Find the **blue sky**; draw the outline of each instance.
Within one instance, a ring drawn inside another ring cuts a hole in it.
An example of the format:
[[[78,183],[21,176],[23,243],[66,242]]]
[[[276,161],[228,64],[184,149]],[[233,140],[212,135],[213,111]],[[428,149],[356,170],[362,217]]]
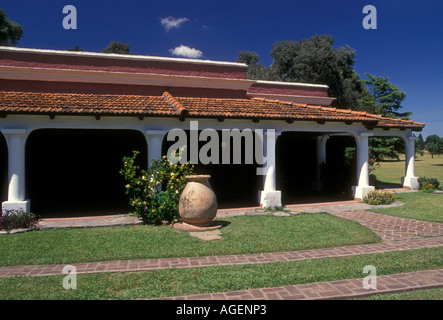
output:
[[[128,43],[133,54],[161,56],[177,56],[175,54],[191,54],[202,59],[229,61],[235,61],[238,52],[244,50],[257,52],[262,63],[267,66],[273,62],[269,54],[275,41],[284,40],[300,40],[318,34],[328,34],[334,37],[336,47],[348,45],[356,50],[355,70],[363,79],[366,72],[378,76],[388,77],[407,94],[402,111],[412,111],[414,121],[426,122],[426,126],[422,133],[424,137],[431,134],[443,135],[443,2],[439,0],[412,1],[408,0],[389,0],[379,1],[344,0],[330,1],[324,0],[294,1],[190,0],[56,0],[49,1],[29,0],[3,0],[0,7],[4,9],[8,17],[22,25],[24,32],[23,38],[18,42],[18,47],[49,49],[70,49],[77,45],[85,51],[100,52],[112,40]],[[374,5],[377,10],[377,30],[365,30],[361,24],[365,15],[362,11],[365,5]],[[64,30],[62,23],[65,16],[62,12],[64,5],[74,5],[77,10],[77,30]]]

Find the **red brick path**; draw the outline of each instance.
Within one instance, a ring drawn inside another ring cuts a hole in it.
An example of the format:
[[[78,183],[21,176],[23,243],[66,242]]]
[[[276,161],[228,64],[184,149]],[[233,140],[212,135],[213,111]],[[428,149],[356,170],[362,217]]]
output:
[[[283,261],[292,261],[333,257],[342,257],[356,255],[443,246],[443,223],[428,222],[394,217],[365,211],[331,213],[339,217],[356,221],[371,229],[382,237],[386,241],[382,243],[296,251],[255,254],[248,254],[217,256],[153,259],[118,261],[110,261],[72,264],[76,268],[77,274],[92,273],[131,272],[170,268],[187,268],[226,265],[256,264]],[[362,296],[371,294],[393,292],[424,288],[443,287],[443,269],[384,276],[377,277],[377,290],[368,290],[363,288],[362,279],[351,279],[321,283],[317,283],[219,293],[215,293],[182,297],[173,297],[168,299],[311,299],[336,299]],[[30,265],[22,266],[0,267],[0,278],[16,276],[37,276],[60,275],[65,265]]]
[[[377,294],[409,291],[419,289],[428,289],[432,288],[443,287],[443,269],[436,270],[422,271],[382,276],[378,276],[375,289],[365,289],[363,285],[363,279],[351,279],[326,282],[285,286],[269,288],[245,290],[220,293],[203,294],[162,298],[152,300],[291,300],[304,300],[335,299],[354,298]]]
[[[358,222],[363,225],[371,229],[386,241],[401,240],[406,240],[426,236],[443,236],[443,223],[422,221],[397,217],[376,213],[365,211],[353,211],[351,212],[342,212],[332,213],[333,215]]]
[[[77,274],[94,273],[124,272],[145,271],[158,269],[175,268],[187,268],[213,266],[228,265],[258,264],[263,263],[305,260],[332,257],[343,257],[355,255],[388,252],[393,251],[414,249],[443,246],[443,237],[436,237],[392,242],[388,242],[364,245],[356,245],[330,248],[268,253],[195,257],[173,258],[116,261],[110,261],[72,264],[76,268]],[[21,276],[37,276],[60,275],[63,269],[66,265],[31,265],[27,266],[20,266],[0,267],[0,278],[4,277]]]

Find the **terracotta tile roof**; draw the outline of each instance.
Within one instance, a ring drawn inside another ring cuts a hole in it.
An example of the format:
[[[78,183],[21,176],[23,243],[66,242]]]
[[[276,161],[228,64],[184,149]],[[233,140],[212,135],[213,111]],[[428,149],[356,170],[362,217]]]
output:
[[[391,128],[395,127],[408,128],[419,130],[425,126],[421,123],[397,119],[383,118],[381,116],[367,113],[328,107],[317,106],[260,98],[238,99],[199,98],[187,97],[174,97],[167,92],[160,96],[122,95],[95,94],[49,93],[31,92],[0,92],[0,115],[11,114],[45,114],[54,115],[59,114],[82,115],[143,116],[155,116],[203,118],[227,118],[259,120],[263,119],[274,119],[290,121],[299,120],[326,121],[361,122],[370,127],[376,127]]]
[[[193,117],[206,116],[210,117],[215,116],[226,118],[278,119],[289,120],[312,120],[345,121],[360,121],[377,123],[380,117],[371,115],[332,108],[328,108],[320,106],[313,106],[291,102],[265,99],[263,98],[239,99],[216,99],[198,98],[180,97],[175,99],[189,112],[189,116]]]
[[[59,114],[114,115],[142,115],[146,114],[153,115],[170,115],[176,111],[168,104],[162,96],[148,96],[114,95],[84,94],[60,93],[11,92],[0,92],[0,112],[6,113],[51,114]]]
[[[415,122],[411,120],[407,120],[390,118],[386,118],[384,117],[378,122],[377,127],[386,128],[398,127],[405,128],[423,128],[425,125],[425,123],[419,122]]]

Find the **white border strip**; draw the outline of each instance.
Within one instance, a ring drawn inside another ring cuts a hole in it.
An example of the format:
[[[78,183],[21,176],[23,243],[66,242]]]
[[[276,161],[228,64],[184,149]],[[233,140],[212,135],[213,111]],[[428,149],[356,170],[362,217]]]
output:
[[[325,88],[329,88],[329,86],[328,85],[318,84],[303,83],[293,82],[272,81],[259,80],[255,81],[259,84],[279,85],[294,86],[312,87]]]

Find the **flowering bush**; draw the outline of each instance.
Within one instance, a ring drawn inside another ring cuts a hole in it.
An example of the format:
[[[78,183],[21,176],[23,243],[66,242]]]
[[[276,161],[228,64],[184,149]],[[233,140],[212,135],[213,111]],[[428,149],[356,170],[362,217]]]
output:
[[[440,183],[438,179],[434,178],[419,177],[418,181],[419,183],[419,189],[425,192],[432,193],[439,189],[440,189]]]
[[[150,167],[147,171],[142,169],[134,164],[136,158],[139,152],[134,150],[132,157],[123,157],[123,168],[119,171],[124,177],[127,182],[126,188],[126,192],[130,197],[130,204],[135,211],[131,213],[139,217],[145,223],[156,224],[169,223],[178,217],[178,204],[181,193],[186,184],[186,180],[185,176],[192,173],[193,167],[189,162],[185,164],[175,164],[169,160],[165,155],[159,161],[153,161]],[[177,160],[180,159],[180,154],[175,154]]]
[[[380,190],[375,190],[367,193],[363,200],[363,202],[371,205],[383,205],[390,204],[394,202],[396,197],[394,193]]]
[[[26,212],[21,209],[17,210],[5,210],[0,217],[0,229],[6,230],[22,228],[34,228],[38,227],[38,221],[39,217],[31,213]]]

